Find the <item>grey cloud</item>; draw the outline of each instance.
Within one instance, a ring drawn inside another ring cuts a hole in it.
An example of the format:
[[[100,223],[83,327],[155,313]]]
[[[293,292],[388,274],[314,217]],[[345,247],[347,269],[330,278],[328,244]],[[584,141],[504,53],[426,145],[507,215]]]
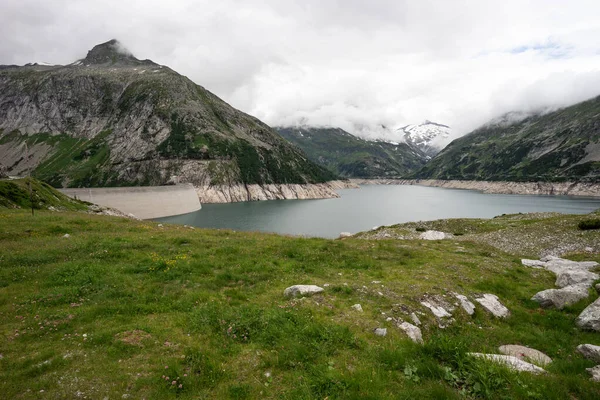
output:
[[[154,0],[104,1],[55,0],[4,0],[0,5],[0,63],[7,64],[39,61],[66,64],[83,57],[93,45],[116,37],[137,57],[168,65],[240,108],[274,125],[299,123],[339,126],[365,135],[383,124],[392,127],[429,119],[454,126],[456,134],[463,134],[503,112],[521,108],[534,109],[552,104],[566,104],[600,93],[598,74],[600,55],[596,38],[600,32],[600,5],[595,1],[582,0],[565,3],[561,0],[503,1],[363,0],[245,1],[238,0],[204,1],[183,0],[168,2]],[[545,43],[555,43],[568,50],[557,57],[548,57],[548,50],[535,47]]]

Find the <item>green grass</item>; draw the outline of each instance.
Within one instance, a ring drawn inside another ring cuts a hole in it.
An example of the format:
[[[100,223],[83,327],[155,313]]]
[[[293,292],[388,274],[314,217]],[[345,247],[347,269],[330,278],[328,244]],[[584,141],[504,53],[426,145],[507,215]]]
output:
[[[0,211],[0,391],[4,398],[123,398],[180,398],[375,399],[454,398],[591,399],[600,397],[600,386],[589,381],[585,368],[594,365],[575,352],[577,344],[597,342],[597,334],[575,330],[574,319],[587,303],[583,302],[563,311],[541,310],[530,299],[535,292],[554,286],[553,274],[523,267],[516,257],[486,244],[470,241],[328,240],[188,228],[79,213],[38,211],[33,218],[24,210]],[[421,316],[425,346],[412,344],[388,317],[406,319],[412,311],[426,311],[418,304],[424,294],[448,295],[452,290],[471,296],[484,292],[496,293],[513,314],[506,320],[495,320],[479,308],[473,317],[455,311],[456,323],[442,331],[429,313]],[[495,352],[501,344],[522,344],[537,348],[555,359],[545,376],[522,375],[468,356],[466,352]],[[289,301],[281,295],[286,287],[298,283],[328,285],[322,295]],[[382,338],[372,334],[375,327],[387,327],[388,335]],[[598,255],[574,254],[574,258],[600,260]],[[350,307],[359,302],[365,311],[361,314]]]
[[[32,178],[23,178],[25,179],[7,180],[0,180],[0,209],[5,208],[22,208],[31,209],[33,204],[33,209],[46,209],[52,207],[58,210],[83,210],[87,209],[87,205],[82,202],[74,200],[63,194],[57,191],[45,183]]]

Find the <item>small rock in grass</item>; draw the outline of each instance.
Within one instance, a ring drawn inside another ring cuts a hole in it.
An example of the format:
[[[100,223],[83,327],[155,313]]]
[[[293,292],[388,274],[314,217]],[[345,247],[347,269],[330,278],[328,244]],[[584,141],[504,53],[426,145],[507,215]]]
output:
[[[541,307],[546,308],[554,307],[558,309],[562,309],[566,306],[572,305],[589,296],[588,290],[586,285],[572,285],[574,286],[569,286],[559,289],[549,289],[537,293],[530,299],[539,303]]]
[[[419,326],[420,324],[421,326],[421,322],[417,315],[413,312],[410,316],[415,325]]]
[[[489,312],[496,317],[501,318],[505,318],[509,316],[510,312],[505,306],[501,304],[496,295],[492,294],[484,294],[480,297],[475,299],[485,310]]]
[[[71,236],[71,235],[67,233],[63,235],[63,238],[70,238]]]
[[[600,333],[600,297],[591,304],[583,310],[581,314],[577,318],[575,322],[577,326],[583,329],[596,331]]]
[[[324,291],[324,289],[318,286],[314,285],[295,285],[290,287],[289,287],[284,290],[284,296],[289,297],[294,297],[309,296],[314,294],[319,293]]]
[[[545,354],[535,349],[524,346],[518,345],[504,345],[499,347],[499,351],[503,354],[516,357],[520,359],[525,360],[530,362],[541,366],[545,366],[551,363],[552,359]]]
[[[341,232],[339,236],[340,239],[349,237],[353,236],[352,233],[348,232]]]
[[[163,224],[158,224],[157,227],[163,227]]]
[[[352,308],[357,311],[362,312],[363,312],[363,310],[361,304],[355,304],[350,308]]]
[[[446,238],[446,234],[443,232],[431,230],[421,233],[420,238],[420,239],[427,240],[441,240]]]
[[[438,318],[447,318],[452,316],[451,313],[441,306],[428,301],[424,301],[420,303],[426,307],[430,309],[433,314]]]
[[[588,371],[592,376],[592,378],[590,380],[594,382],[600,382],[600,365],[598,365],[592,368],[587,368],[586,371]]]
[[[374,331],[375,335],[383,337],[387,335],[387,328],[376,328]]]
[[[473,315],[475,311],[475,305],[471,302],[470,302],[466,296],[460,294],[454,293],[452,294],[459,300],[460,304],[460,305],[469,315]]]
[[[545,370],[533,364],[524,361],[516,357],[507,355],[490,354],[476,353],[466,353],[471,356],[488,360],[492,361],[496,363],[501,364],[515,371],[528,372],[536,374],[541,374],[546,372]]]
[[[577,351],[582,354],[585,358],[596,362],[600,362],[600,346],[598,346],[590,344],[582,344],[577,347]]]
[[[420,329],[420,328],[407,322],[403,322],[397,326],[404,331],[411,340],[416,343],[422,344],[423,342],[422,333]]]

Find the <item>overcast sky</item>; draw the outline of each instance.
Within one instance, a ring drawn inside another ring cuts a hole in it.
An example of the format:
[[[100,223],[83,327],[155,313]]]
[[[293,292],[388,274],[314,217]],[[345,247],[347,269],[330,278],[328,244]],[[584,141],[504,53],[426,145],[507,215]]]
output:
[[[150,59],[169,66],[210,90],[234,106],[259,118],[273,126],[300,123],[338,126],[356,132],[356,126],[396,126],[430,120],[451,125],[456,134],[464,134],[492,118],[512,110],[531,111],[542,107],[567,105],[600,94],[600,0],[505,0],[499,1],[477,0],[246,0],[127,0],[0,0],[0,64],[24,64],[32,61],[66,64],[83,57],[92,46],[117,37],[137,58]]]

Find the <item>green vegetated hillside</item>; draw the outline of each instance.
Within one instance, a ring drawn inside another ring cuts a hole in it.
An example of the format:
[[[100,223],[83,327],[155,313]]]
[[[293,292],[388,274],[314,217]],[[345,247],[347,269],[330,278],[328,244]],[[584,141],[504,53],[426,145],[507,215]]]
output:
[[[4,398],[51,398],[272,399],[449,399],[453,398],[522,399],[599,399],[600,386],[590,381],[585,369],[595,365],[575,351],[577,344],[597,342],[598,334],[575,329],[574,319],[597,295],[590,290],[590,298],[563,310],[542,309],[530,299],[535,292],[553,287],[556,277],[548,271],[523,267],[517,255],[538,258],[540,253],[559,248],[561,241],[579,240],[581,246],[592,240],[597,252],[600,230],[578,231],[578,222],[598,216],[508,216],[487,221],[437,222],[432,225],[474,239],[429,241],[356,239],[330,240],[200,229],[80,213],[39,211],[34,218],[23,209],[0,212],[0,392]],[[450,300],[452,291],[472,297],[482,293],[495,293],[512,314],[506,319],[495,319],[478,305],[472,317],[457,308],[453,322],[445,330],[419,302],[434,295]],[[518,374],[467,355],[469,351],[493,353],[503,344],[521,344],[543,351],[553,359],[543,375]],[[532,234],[549,237],[530,248],[509,251],[475,240],[477,236],[507,230],[523,243]],[[411,311],[420,314],[424,345],[412,343],[397,326],[398,321],[409,320]],[[319,295],[294,300],[283,296],[284,288],[296,284],[317,284],[326,289]],[[600,261],[600,257],[574,246],[570,258]],[[388,328],[386,337],[374,335],[374,328]],[[422,225],[401,228],[413,232]],[[351,307],[361,303],[363,313]]]
[[[312,183],[336,179],[335,175],[308,160],[302,152],[288,143],[264,123],[231,107],[212,93],[171,69],[148,60],[137,60],[114,40],[94,47],[84,59],[66,66],[49,66],[33,65],[0,67],[0,158],[11,176],[28,173],[57,187],[118,186],[123,185],[156,185],[176,181],[185,181],[197,184],[261,183]]]
[[[531,116],[517,123],[510,123],[510,116],[490,123],[465,136],[455,140],[449,145],[415,175],[419,178],[481,180],[530,181],[546,180],[551,181],[597,181],[600,177],[600,96],[575,105],[549,113]]]
[[[69,197],[59,192],[47,184],[39,181],[33,178],[23,178],[25,179],[5,180],[0,178],[0,210],[4,208],[13,209],[23,208],[30,209],[79,210],[85,210],[88,208],[87,204]]]
[[[306,153],[311,160],[327,168],[340,176],[351,178],[406,177],[425,164],[426,156],[420,150],[409,147],[406,143],[394,144],[381,141],[369,141],[361,139],[339,128],[293,127],[280,127],[275,129],[286,139],[297,146]]]

